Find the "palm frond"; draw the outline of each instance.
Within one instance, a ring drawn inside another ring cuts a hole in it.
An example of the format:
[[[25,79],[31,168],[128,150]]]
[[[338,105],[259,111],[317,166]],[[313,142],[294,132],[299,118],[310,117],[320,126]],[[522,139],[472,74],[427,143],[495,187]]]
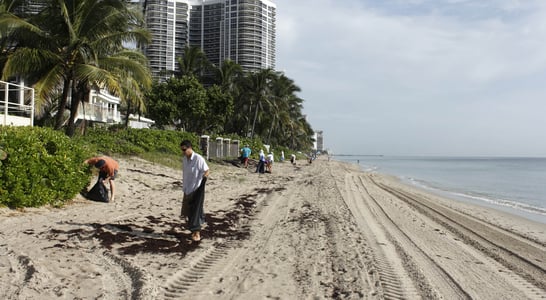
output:
[[[78,64],[74,69],[75,77],[80,81],[86,81],[108,89],[114,93],[114,94],[119,95],[120,91],[120,87],[118,79],[116,76],[104,69],[96,66],[85,64]]]
[[[6,79],[13,76],[21,76],[25,77],[35,73],[39,73],[46,69],[48,69],[62,61],[59,56],[47,50],[42,49],[28,48],[17,48],[8,58],[2,71],[2,78]]]

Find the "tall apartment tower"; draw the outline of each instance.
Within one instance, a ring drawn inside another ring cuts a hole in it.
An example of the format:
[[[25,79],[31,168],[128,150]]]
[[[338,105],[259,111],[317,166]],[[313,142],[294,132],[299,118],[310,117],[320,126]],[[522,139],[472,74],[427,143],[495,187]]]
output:
[[[143,50],[149,61],[152,75],[155,79],[167,76],[167,71],[174,71],[177,67],[176,58],[183,56],[184,47],[188,44],[189,24],[189,13],[190,5],[187,0],[142,0],[147,29],[152,33],[152,40]]]
[[[315,132],[316,136],[316,150],[319,151],[323,151],[324,149],[324,140],[323,131],[317,131]]]
[[[275,68],[276,20],[276,5],[270,0],[142,0],[147,25],[152,34],[152,42],[143,50],[150,61],[152,73],[156,78],[170,71],[177,70],[176,58],[183,56],[183,50],[186,45],[200,47],[210,62],[219,67],[223,61],[228,59],[240,64],[245,71],[252,71],[267,68]]]
[[[46,4],[39,0],[26,0],[20,3],[22,4],[14,11],[18,14],[24,16],[28,14],[37,14],[42,10],[44,9]]]
[[[268,68],[275,69],[276,37],[276,6],[271,0],[231,0],[230,6],[226,13],[225,29],[226,33],[224,43],[224,53],[223,60],[229,59],[241,65],[244,70],[256,70]]]

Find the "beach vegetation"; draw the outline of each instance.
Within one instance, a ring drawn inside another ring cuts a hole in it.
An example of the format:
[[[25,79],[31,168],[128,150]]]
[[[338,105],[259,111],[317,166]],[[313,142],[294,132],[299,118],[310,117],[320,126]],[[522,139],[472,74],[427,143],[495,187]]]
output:
[[[60,206],[72,199],[88,185],[93,169],[82,162],[93,155],[107,155],[116,157],[135,156],[151,162],[173,168],[180,168],[181,156],[179,142],[186,139],[191,141],[197,153],[204,154],[199,147],[200,137],[194,133],[175,130],[145,129],[127,129],[122,126],[89,128],[84,134],[77,134],[70,138],[60,131],[45,127],[1,127],[0,128],[0,147],[3,159],[0,166],[0,205],[13,208],[42,206],[47,205]],[[253,149],[252,157],[257,159],[260,148],[266,151],[264,143],[258,138],[242,138],[235,135],[223,136],[240,142],[241,146],[247,144]],[[274,152],[278,161],[281,150],[285,151],[285,158],[294,152],[285,147],[270,145],[270,151]],[[214,142],[217,136],[211,136],[210,143]]]
[[[111,156],[114,155],[139,156],[144,153],[154,153],[158,155],[169,154],[180,155],[180,142],[185,139],[190,140],[194,146],[199,144],[199,137],[193,133],[173,130],[145,129],[133,129],[133,128],[113,130],[110,128],[91,128],[85,134],[72,138],[86,144],[91,148],[95,149],[96,152]],[[196,152],[201,153],[197,146],[196,146]]]
[[[88,184],[90,172],[83,162],[93,151],[84,144],[75,142],[62,133],[49,128],[31,127],[6,127],[0,126],[0,147],[5,151],[6,156],[0,167],[0,205],[13,208],[26,207],[35,207],[48,204],[58,206],[71,199],[84,187]]]

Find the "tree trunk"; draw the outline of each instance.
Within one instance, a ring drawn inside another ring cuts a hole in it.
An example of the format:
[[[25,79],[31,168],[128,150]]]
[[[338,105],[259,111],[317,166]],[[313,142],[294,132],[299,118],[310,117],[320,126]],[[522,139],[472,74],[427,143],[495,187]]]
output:
[[[252,101],[250,102],[248,106],[248,116],[247,114],[245,123],[246,124],[245,129],[244,136],[247,137],[250,129],[250,117],[252,114]]]
[[[251,133],[251,138],[254,138],[255,123],[256,123],[258,113],[258,109],[259,101],[258,100],[256,104],[256,108],[255,112],[254,117]]]
[[[64,82],[62,96],[58,104],[57,113],[55,117],[55,129],[58,130],[62,128],[64,121],[64,112],[66,105],[68,101],[68,97],[70,89],[70,83],[71,81],[67,79],[66,78]]]
[[[275,121],[275,115],[273,115],[273,119],[271,125],[268,135],[267,142],[269,144],[271,144],[271,140],[270,140],[272,132],[273,132]]]
[[[79,83],[76,88],[73,86],[72,94],[72,98],[70,111],[70,115],[66,129],[66,135],[70,137],[74,136],[75,130],[75,121],[78,113],[79,103],[85,101],[85,99],[89,93],[89,89],[86,83]]]
[[[86,131],[86,120],[85,105],[82,106],[83,117],[81,129],[81,135],[85,135]]]
[[[128,99],[126,99],[127,105],[126,117],[125,124],[125,125],[126,130],[129,126],[129,119],[130,109],[131,101]]]

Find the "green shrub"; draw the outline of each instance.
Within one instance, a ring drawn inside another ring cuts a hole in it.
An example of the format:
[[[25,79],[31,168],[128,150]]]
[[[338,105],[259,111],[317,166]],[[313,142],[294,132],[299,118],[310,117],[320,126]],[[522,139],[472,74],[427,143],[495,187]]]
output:
[[[22,207],[33,207],[49,204],[56,206],[62,205],[66,201],[72,198],[89,183],[90,174],[88,166],[82,163],[85,159],[98,154],[113,156],[128,155],[135,155],[168,166],[179,168],[181,153],[179,143],[185,139],[191,140],[195,151],[202,154],[199,148],[199,136],[193,133],[169,130],[146,129],[98,128],[88,129],[85,135],[68,138],[61,132],[46,128],[34,127],[0,127],[0,204],[13,208]],[[240,145],[249,144],[253,152],[251,156],[257,158],[260,149],[265,149],[261,140],[257,138],[251,139],[234,136],[221,136],[240,140]],[[274,149],[277,158],[280,154],[280,149]],[[210,137],[213,142],[216,137]],[[285,156],[289,154],[285,150]]]
[[[190,139],[194,145],[199,145],[199,138],[195,134],[186,132],[165,130],[149,129],[126,129],[113,131],[103,128],[96,128],[87,131],[86,135],[77,138],[97,149],[95,151],[108,155],[140,155],[144,153],[159,153],[176,154],[181,155],[179,144],[184,139]]]
[[[7,153],[1,149],[0,150],[0,167],[2,166],[2,162],[1,161],[7,158]]]
[[[87,166],[82,163],[91,153],[89,148],[68,138],[61,132],[47,128],[33,127],[0,127],[0,147],[8,154],[0,167],[0,204],[13,208],[20,207],[34,207],[49,204],[57,206],[72,198],[83,188],[88,184],[89,174]]]

